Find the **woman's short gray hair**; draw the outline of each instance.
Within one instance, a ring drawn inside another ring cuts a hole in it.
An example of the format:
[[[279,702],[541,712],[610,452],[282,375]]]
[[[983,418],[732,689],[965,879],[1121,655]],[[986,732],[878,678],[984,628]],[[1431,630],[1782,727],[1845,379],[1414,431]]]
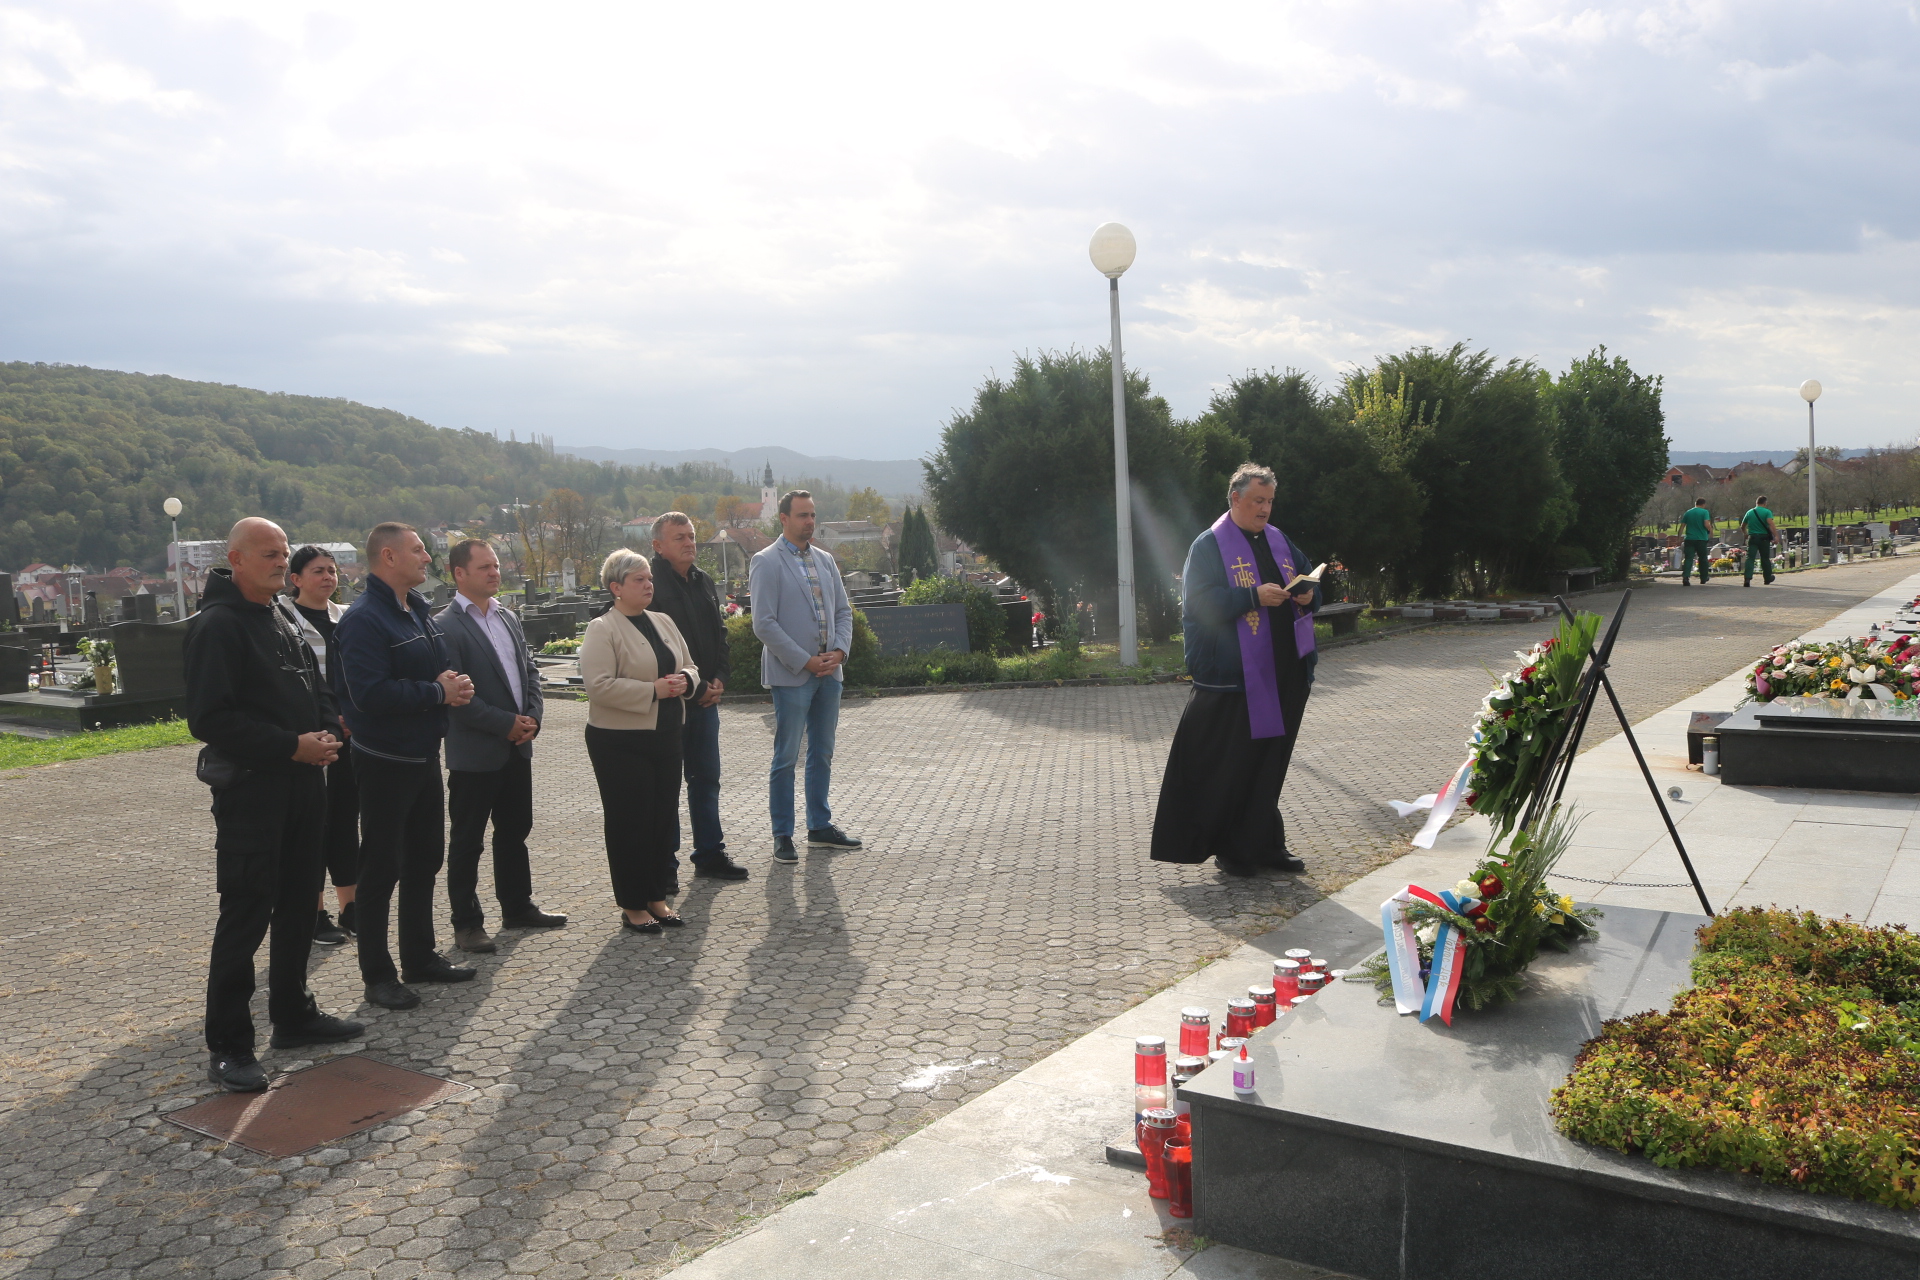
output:
[[[607,556],[601,568],[601,577],[603,586],[610,589],[614,585],[623,582],[638,566],[646,566],[651,573],[650,563],[639,553],[630,549],[624,548],[614,551]]]
[[[1244,493],[1249,486],[1255,483],[1271,486],[1278,485],[1273,469],[1251,462],[1247,462],[1240,465],[1231,478],[1230,483],[1230,494],[1236,495]]]

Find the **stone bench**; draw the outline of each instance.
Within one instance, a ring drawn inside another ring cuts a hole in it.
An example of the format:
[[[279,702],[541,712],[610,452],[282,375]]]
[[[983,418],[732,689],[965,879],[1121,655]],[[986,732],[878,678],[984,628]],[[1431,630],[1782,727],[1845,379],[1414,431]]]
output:
[[[1358,621],[1366,610],[1365,604],[1353,603],[1324,604],[1314,615],[1316,620],[1327,622],[1334,638],[1356,634]]]
[[[1553,594],[1565,594],[1593,589],[1597,586],[1601,570],[1599,566],[1588,566],[1549,573],[1549,583]]]

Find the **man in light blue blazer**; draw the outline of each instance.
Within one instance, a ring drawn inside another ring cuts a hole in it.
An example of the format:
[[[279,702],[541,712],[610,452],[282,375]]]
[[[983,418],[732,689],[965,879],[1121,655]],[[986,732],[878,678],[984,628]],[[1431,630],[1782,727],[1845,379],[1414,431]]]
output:
[[[852,610],[833,555],[811,544],[817,518],[811,493],[796,489],[781,496],[777,507],[783,536],[753,557],[749,566],[753,630],[762,643],[761,683],[772,692],[775,710],[775,746],[770,772],[770,808],[776,861],[789,864],[799,861],[794,841],[794,776],[803,730],[808,743],[805,788],[808,845],[856,849],[862,844],[834,824],[828,797],[845,662],[852,643]]]

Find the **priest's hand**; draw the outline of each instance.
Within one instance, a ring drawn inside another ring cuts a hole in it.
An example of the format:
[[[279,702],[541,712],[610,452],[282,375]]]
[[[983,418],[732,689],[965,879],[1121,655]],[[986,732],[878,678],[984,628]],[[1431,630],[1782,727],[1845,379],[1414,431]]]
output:
[[[1277,607],[1285,602],[1289,598],[1283,586],[1277,583],[1261,583],[1256,590],[1258,602],[1263,607]]]
[[[1310,587],[1293,593],[1292,598],[1295,603],[1302,608],[1309,608],[1313,602],[1313,593]]]

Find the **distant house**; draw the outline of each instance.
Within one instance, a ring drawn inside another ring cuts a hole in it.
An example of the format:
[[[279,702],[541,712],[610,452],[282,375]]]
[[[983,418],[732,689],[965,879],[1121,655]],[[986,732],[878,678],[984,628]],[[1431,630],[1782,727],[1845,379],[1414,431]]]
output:
[[[871,543],[884,544],[884,529],[866,520],[824,522],[817,525],[814,539],[831,552],[844,545],[851,544]]]
[[[1711,483],[1724,483],[1735,473],[1731,470],[1701,464],[1681,464],[1670,467],[1665,478],[1666,482],[1675,486],[1688,487]]]
[[[620,527],[620,532],[623,542],[645,546],[651,539],[653,522],[658,518],[654,515],[636,514],[623,522]]]
[[[359,548],[355,544],[346,542],[327,542],[314,544],[321,550],[326,552],[341,566],[358,563]]]

